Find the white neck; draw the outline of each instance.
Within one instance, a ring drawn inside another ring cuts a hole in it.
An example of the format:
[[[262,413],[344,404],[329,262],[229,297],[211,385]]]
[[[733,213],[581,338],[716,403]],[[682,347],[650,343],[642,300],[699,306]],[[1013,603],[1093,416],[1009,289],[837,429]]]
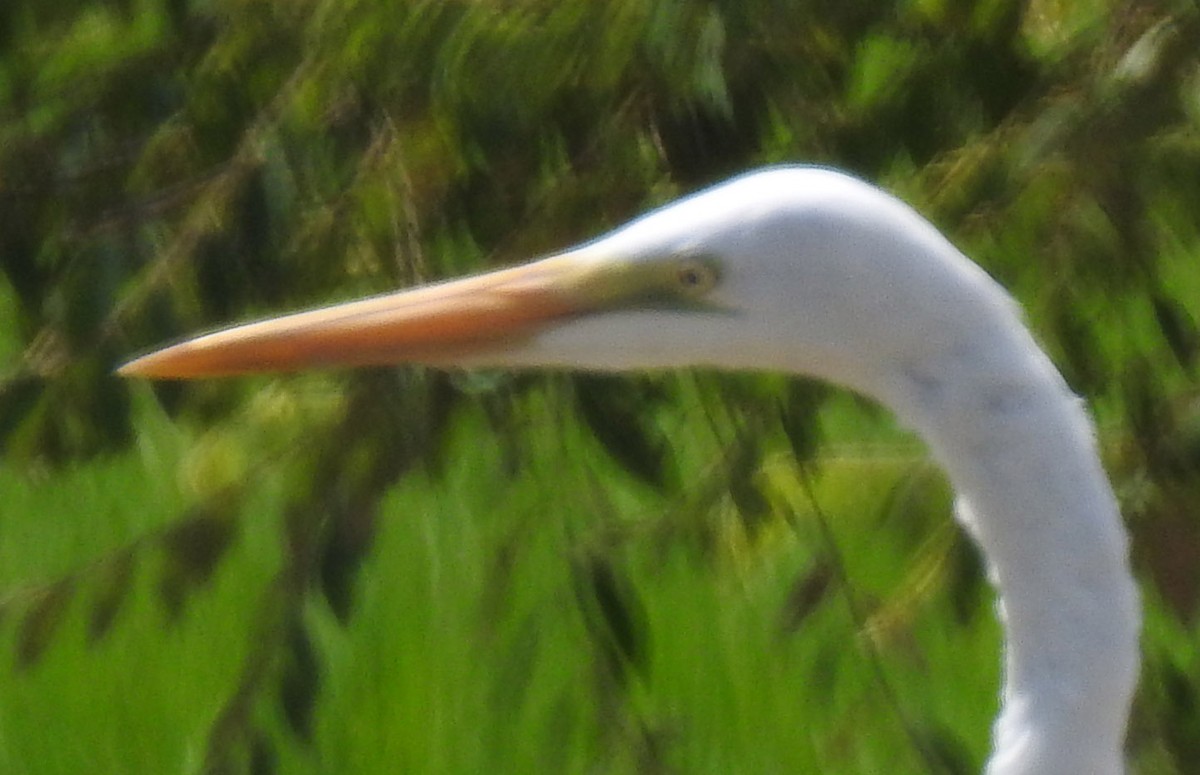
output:
[[[902,368],[885,400],[923,434],[959,492],[958,518],[981,547],[1000,597],[999,612],[1006,631],[1003,707],[994,728],[994,751],[986,770],[989,775],[1046,775],[1056,773],[1118,774],[1124,772],[1122,748],[1129,707],[1137,676],[1139,619],[1137,593],[1128,564],[1127,539],[1112,492],[1099,461],[1092,429],[1081,405],[1043,355],[1035,349],[1016,369],[974,368],[960,362]]]

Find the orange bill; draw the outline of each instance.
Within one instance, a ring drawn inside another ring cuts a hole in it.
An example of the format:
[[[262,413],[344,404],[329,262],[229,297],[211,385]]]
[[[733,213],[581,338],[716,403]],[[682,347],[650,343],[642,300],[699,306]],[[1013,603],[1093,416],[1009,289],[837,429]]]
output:
[[[581,250],[544,259],[527,265],[237,326],[194,338],[138,358],[118,369],[120,375],[161,379],[185,379],[339,366],[387,365],[404,362],[443,363],[491,348],[510,346],[552,324],[598,307],[604,301],[604,282],[594,283],[600,266]]]

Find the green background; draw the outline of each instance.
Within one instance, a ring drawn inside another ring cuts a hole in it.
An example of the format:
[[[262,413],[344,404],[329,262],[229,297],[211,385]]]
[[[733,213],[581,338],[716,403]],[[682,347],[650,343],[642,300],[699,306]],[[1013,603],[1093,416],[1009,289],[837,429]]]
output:
[[[950,518],[951,494],[923,447],[876,406],[834,388],[780,376],[680,372],[617,377],[487,372],[448,375],[414,368],[157,385],[116,380],[111,371],[127,357],[197,329],[523,260],[594,236],[660,203],[759,164],[806,161],[843,167],[907,199],[1018,297],[1038,338],[1091,409],[1130,531],[1145,603],[1144,664],[1127,746],[1133,773],[1200,772],[1200,665],[1196,621],[1200,590],[1200,330],[1200,11],[1191,0],[711,0],[6,0],[0,9],[0,765],[4,773],[531,773],[972,773],[982,766],[998,701],[1000,633],[979,558]]]

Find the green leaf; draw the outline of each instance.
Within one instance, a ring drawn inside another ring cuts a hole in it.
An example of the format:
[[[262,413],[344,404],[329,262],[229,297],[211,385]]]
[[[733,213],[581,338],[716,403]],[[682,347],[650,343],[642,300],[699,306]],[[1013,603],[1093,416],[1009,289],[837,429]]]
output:
[[[87,637],[89,644],[95,644],[107,635],[116,619],[132,588],[136,563],[136,557],[134,551],[123,551],[107,562],[100,572],[99,586],[89,612],[87,627]]]
[[[1186,308],[1173,298],[1156,293],[1151,298],[1155,318],[1159,329],[1179,364],[1185,368],[1191,368],[1195,363],[1200,346],[1200,331]]]
[[[340,622],[346,625],[352,612],[354,582],[363,563],[374,544],[376,525],[376,509],[374,504],[357,503],[346,507],[336,509],[331,513],[327,534],[324,539],[319,568],[321,591]]]
[[[289,729],[301,740],[310,741],[313,733],[313,720],[320,683],[320,667],[316,652],[306,627],[297,618],[291,622],[288,628],[285,657],[285,663],[280,685],[280,700]]]
[[[762,456],[761,447],[747,434],[742,434],[733,453],[728,475],[729,492],[741,519],[748,531],[752,533],[768,519],[771,513],[771,503],[763,492],[759,483],[758,474]]]
[[[836,580],[833,565],[822,559],[799,574],[792,584],[781,613],[781,625],[784,633],[789,634],[800,629],[804,623],[828,598]]]
[[[856,51],[846,99],[849,105],[860,110],[867,110],[897,98],[906,88],[905,81],[917,63],[919,49],[911,42],[884,34],[874,34],[862,42]]]
[[[67,578],[52,585],[41,592],[25,613],[17,631],[16,658],[16,668],[24,670],[32,667],[39,662],[65,617],[70,602],[75,590],[74,579]]]
[[[159,587],[160,597],[172,619],[181,615],[189,597],[208,582],[220,561],[227,553],[237,535],[237,524],[232,515],[223,513],[216,507],[209,507],[175,524],[159,540],[167,557]]]
[[[574,567],[575,589],[590,634],[604,657],[609,674],[624,684],[628,681],[630,668],[645,676],[649,668],[649,649],[646,611],[632,583],[625,577],[612,559],[601,554],[592,554],[577,562]]]

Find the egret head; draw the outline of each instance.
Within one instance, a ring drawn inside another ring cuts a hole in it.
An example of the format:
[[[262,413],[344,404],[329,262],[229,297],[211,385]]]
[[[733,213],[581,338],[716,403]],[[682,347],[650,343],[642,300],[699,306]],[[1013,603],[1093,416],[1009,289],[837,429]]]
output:
[[[552,367],[601,370],[710,366],[735,369],[770,369],[806,373],[869,390],[882,363],[935,346],[948,332],[939,319],[964,320],[964,310],[941,307],[968,304],[960,286],[991,282],[912,210],[871,186],[831,170],[793,167],[754,172],[659,209],[595,241],[526,265],[236,327],[193,339],[138,359],[122,368],[123,374],[161,378],[186,378],[319,367],[415,362],[444,366]]]

